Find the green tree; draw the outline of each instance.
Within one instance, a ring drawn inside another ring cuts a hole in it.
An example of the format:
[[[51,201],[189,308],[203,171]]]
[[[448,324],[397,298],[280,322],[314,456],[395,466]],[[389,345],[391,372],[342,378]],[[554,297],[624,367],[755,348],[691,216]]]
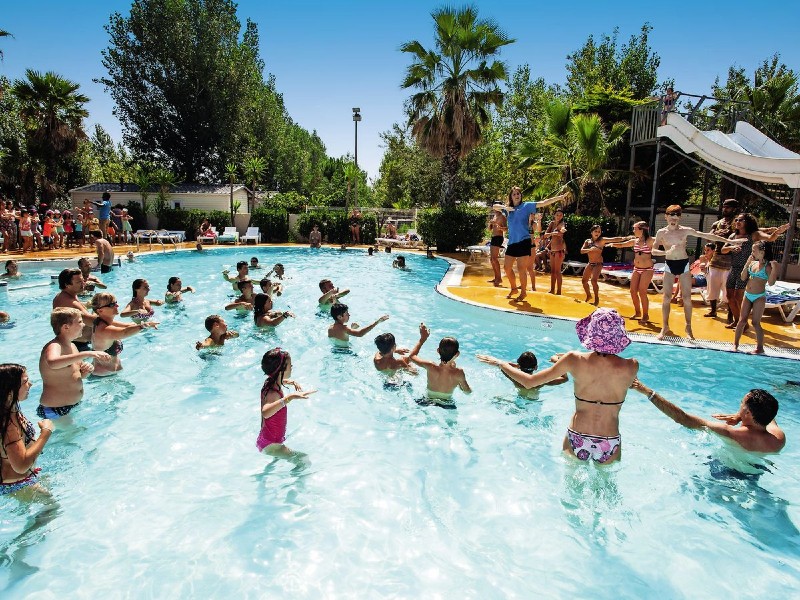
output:
[[[660,64],[660,56],[649,47],[648,37],[653,28],[648,22],[642,26],[639,35],[632,35],[627,43],[618,48],[619,29],[615,28],[611,36],[603,33],[598,44],[591,34],[583,47],[567,57],[567,89],[569,98],[573,100],[581,99],[588,90],[594,87],[609,88],[617,92],[629,91],[635,99],[643,99],[651,95],[657,85],[657,71]]]
[[[9,32],[4,30],[0,29],[0,38],[9,37],[13,37]],[[2,50],[0,48],[0,61],[4,60],[4,55]],[[0,91],[4,88],[0,87]]]
[[[266,169],[266,162],[262,157],[252,156],[246,159],[243,164],[243,169],[245,178],[250,184],[250,191],[248,194],[248,202],[249,200],[248,212],[252,213],[255,206],[255,198],[259,182],[263,176]]]
[[[379,178],[375,185],[377,195],[381,200],[381,204],[386,207],[403,208],[425,208],[436,202],[441,185],[441,162],[433,158],[415,143],[407,127],[403,128],[398,124],[394,124],[392,130],[380,133],[385,149],[379,169]]]
[[[116,104],[115,113],[124,127],[124,142],[138,157],[168,167],[185,181],[218,180],[224,173],[224,161],[237,158],[253,97],[262,82],[261,73],[263,66],[258,53],[258,33],[255,24],[248,21],[240,41],[241,25],[236,15],[236,4],[230,0],[138,0],[132,3],[129,17],[114,13],[105,29],[110,37],[109,46],[101,53],[108,76],[101,79]]]
[[[121,144],[115,144],[112,138],[101,125],[96,124],[93,132],[89,139],[90,145],[90,151],[91,169],[89,179],[96,181],[111,182],[131,180],[134,176],[131,158],[126,148]]]
[[[483,128],[490,122],[490,108],[502,105],[503,95],[497,84],[507,78],[506,64],[497,60],[487,62],[498,54],[502,47],[513,42],[493,20],[479,19],[476,8],[467,7],[462,9],[444,8],[435,10],[432,14],[435,26],[435,49],[429,50],[416,40],[401,45],[401,51],[411,54],[413,58],[401,86],[405,89],[413,88],[420,90],[408,100],[409,122],[412,127],[412,133],[418,144],[433,156],[442,160],[442,192],[440,200],[442,206],[453,206],[456,201],[456,184],[460,161],[482,141]]]
[[[233,163],[227,163],[225,167],[227,177],[229,181],[230,189],[230,211],[231,225],[235,225],[235,215],[236,213],[234,203],[234,185],[236,181],[238,167]]]
[[[33,164],[28,173],[34,173],[34,188],[29,179],[22,192],[23,199],[32,200],[38,189],[42,198],[51,202],[65,193],[64,184],[69,174],[64,163],[78,150],[79,141],[87,137],[83,128],[83,119],[89,115],[84,106],[90,98],[78,92],[80,85],[51,72],[43,73],[29,69],[25,72],[27,80],[16,80],[12,88],[13,93],[19,101],[20,112],[26,128],[26,143],[28,155]]]
[[[133,179],[138,188],[141,200],[143,214],[147,215],[150,211],[150,207],[148,201],[150,193],[150,188],[153,183],[153,180],[150,174],[150,170],[147,166],[139,165],[134,170]]]

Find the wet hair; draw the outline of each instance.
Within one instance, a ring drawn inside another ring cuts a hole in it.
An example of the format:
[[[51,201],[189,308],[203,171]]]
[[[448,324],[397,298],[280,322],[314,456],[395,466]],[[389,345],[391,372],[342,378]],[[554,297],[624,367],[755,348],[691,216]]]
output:
[[[259,293],[255,295],[253,305],[253,310],[254,322],[258,322],[259,317],[267,313],[269,309],[266,308],[267,304],[271,304],[272,300],[268,294]]]
[[[745,397],[744,401],[746,406],[751,413],[755,422],[763,426],[766,426],[773,421],[777,414],[779,406],[776,398],[764,389],[751,389]]]
[[[77,309],[68,307],[57,307],[52,310],[51,314],[50,323],[55,335],[59,335],[63,326],[66,325],[70,325],[78,320],[82,320],[81,312]]]
[[[100,239],[102,238],[102,232],[98,230],[95,230],[91,232],[93,237]]]
[[[5,363],[0,365],[0,440],[4,441],[7,430],[11,422],[11,418],[12,414],[19,411],[18,400],[19,402],[19,393],[22,386],[23,375],[26,370],[24,366],[16,363]]]
[[[682,207],[679,205],[669,205],[665,210],[665,214],[667,213],[674,212],[678,212],[680,215],[682,212]]]
[[[80,269],[64,269],[59,273],[58,278],[59,289],[63,290],[72,283],[72,280],[75,275],[82,275]]]
[[[343,315],[349,310],[347,305],[338,302],[333,304],[330,310],[331,316],[336,320]]]
[[[258,258],[254,256],[255,257],[251,257],[250,262],[251,264],[255,263],[256,265],[258,262]]]
[[[319,282],[319,286],[320,290],[324,293],[326,292],[325,288],[327,283],[332,285],[332,283],[330,279],[324,279]]]
[[[517,364],[522,371],[529,374],[537,370],[538,366],[538,362],[535,355],[531,351],[526,351],[521,353],[517,360]]]
[[[288,352],[278,347],[267,351],[263,356],[261,362],[261,366],[262,370],[267,377],[261,391],[262,399],[269,390],[277,388],[283,381],[283,376],[291,358]]]
[[[379,353],[383,356],[389,354],[392,350],[396,343],[395,338],[393,334],[388,332],[378,335],[374,340]]]
[[[222,316],[215,314],[208,316],[205,320],[205,327],[210,333],[216,324],[223,322]]]
[[[14,259],[10,259],[6,261],[5,266],[6,272],[7,274],[9,270],[9,266],[13,265],[11,264],[16,264],[17,261]]]
[[[180,281],[179,277],[174,276],[169,278],[168,282],[167,291],[170,291],[170,288],[176,283]]]
[[[107,292],[99,292],[93,296],[91,303],[92,309],[96,312],[101,307],[103,307],[115,302],[116,300],[115,296],[111,293]]]
[[[242,269],[242,267],[249,266],[247,261],[238,261],[236,265],[237,272],[238,271]]]
[[[260,280],[259,285],[262,290],[264,287],[271,286],[272,284],[271,280],[267,278],[264,278]]]
[[[273,268],[277,273],[278,268],[279,269],[282,271],[284,271],[284,267],[282,263],[276,263]]]
[[[648,223],[644,221],[639,221],[633,224],[635,225],[633,226],[641,230],[643,234],[644,241],[647,242],[648,239],[650,239],[650,228]]]
[[[374,249],[371,245],[369,248],[368,246],[368,255],[372,256],[374,253]]]
[[[399,256],[395,259],[399,267],[405,267],[405,257],[403,256]]]
[[[85,257],[83,257],[77,260],[78,263],[79,269],[82,264],[86,264],[89,265],[90,268],[91,264],[87,258]]]
[[[520,187],[516,186],[512,186],[508,194],[507,201],[507,205],[509,206],[513,206],[513,202],[512,197],[514,191],[519,191],[520,195],[522,191]]]
[[[132,294],[133,298],[136,298],[136,294],[137,290],[141,288],[146,282],[146,280],[141,278],[136,278],[132,283]]]
[[[237,287],[240,292],[243,292],[244,288],[248,286],[248,285],[252,285],[252,281],[248,279],[249,280],[238,281],[237,283]]]
[[[459,343],[454,337],[445,337],[439,342],[438,351],[441,361],[446,363],[453,359],[459,351]]]

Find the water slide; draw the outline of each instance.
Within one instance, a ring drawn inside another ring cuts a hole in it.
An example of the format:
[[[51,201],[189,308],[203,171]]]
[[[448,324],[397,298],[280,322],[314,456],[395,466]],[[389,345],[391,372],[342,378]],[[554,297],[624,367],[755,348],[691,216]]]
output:
[[[734,133],[726,134],[718,130],[706,131],[699,130],[678,114],[673,112],[669,114],[665,125],[658,127],[657,133],[659,137],[665,137],[673,141],[685,154],[694,153],[707,162],[730,174],[761,182],[784,184],[792,188],[800,188],[800,155],[785,148],[769,138],[747,122],[737,122]]]

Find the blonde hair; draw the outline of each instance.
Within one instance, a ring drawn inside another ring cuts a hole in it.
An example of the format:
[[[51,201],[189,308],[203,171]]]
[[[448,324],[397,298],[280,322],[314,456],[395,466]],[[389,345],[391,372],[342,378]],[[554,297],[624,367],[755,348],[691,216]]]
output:
[[[112,304],[117,300],[113,294],[106,292],[101,292],[94,295],[91,303],[92,309],[96,312],[99,307],[103,307]]]
[[[78,320],[82,320],[81,312],[77,309],[68,307],[57,307],[52,310],[50,318],[50,323],[55,335],[59,335],[63,326],[71,324]]]

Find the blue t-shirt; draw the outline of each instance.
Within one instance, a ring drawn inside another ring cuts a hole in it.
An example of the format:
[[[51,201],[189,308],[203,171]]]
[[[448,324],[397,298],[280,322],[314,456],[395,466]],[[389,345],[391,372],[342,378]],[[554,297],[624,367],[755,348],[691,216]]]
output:
[[[520,242],[530,237],[529,228],[529,220],[531,215],[536,213],[536,202],[523,202],[510,212],[503,210],[507,217],[508,233],[508,243],[511,244]]]
[[[111,202],[108,200],[104,200],[99,206],[99,213],[98,218],[101,220],[109,220],[110,216],[111,206]]]

